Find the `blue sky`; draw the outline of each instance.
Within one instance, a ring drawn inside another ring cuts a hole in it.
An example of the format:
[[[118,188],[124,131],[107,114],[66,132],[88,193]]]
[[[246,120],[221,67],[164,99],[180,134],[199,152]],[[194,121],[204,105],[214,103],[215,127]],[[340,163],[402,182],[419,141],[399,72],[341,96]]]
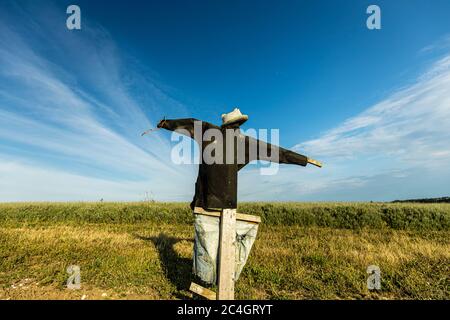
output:
[[[139,134],[157,123],[160,118],[193,117],[220,124],[220,115],[236,106],[251,117],[243,128],[279,128],[281,145],[325,162],[323,168],[282,166],[276,176],[261,176],[256,165],[249,166],[240,173],[239,200],[358,201],[443,196],[450,190],[450,28],[448,1],[230,1],[2,1],[0,5],[0,201],[133,200],[142,200],[146,191],[157,200],[191,200],[197,167],[185,165],[177,166],[170,162],[170,133],[161,131],[143,138]],[[79,4],[82,14],[82,30],[66,30],[66,10],[68,4]],[[381,7],[382,30],[368,30],[366,9],[372,3]]]

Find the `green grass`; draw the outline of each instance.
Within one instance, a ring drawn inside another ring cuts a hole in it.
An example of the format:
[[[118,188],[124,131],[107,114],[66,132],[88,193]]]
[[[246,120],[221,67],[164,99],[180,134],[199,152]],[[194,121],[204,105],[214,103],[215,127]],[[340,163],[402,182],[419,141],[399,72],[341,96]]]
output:
[[[265,203],[242,203],[237,210],[250,214],[261,215],[264,225],[288,225],[315,226],[352,229],[367,228],[390,228],[402,230],[450,230],[450,204],[354,203]],[[183,223],[188,224],[193,222],[192,213],[188,205],[184,203],[150,203],[10,203],[0,204],[0,222],[35,223],[100,223],[115,224],[148,222],[157,223]]]
[[[239,206],[239,212],[261,215],[263,221],[248,262],[236,286],[236,298],[251,299],[450,299],[450,204],[322,203],[244,203]],[[0,203],[0,299],[78,299],[85,295],[87,299],[161,299],[194,298],[187,289],[193,278],[191,274],[193,237],[192,214],[187,204],[182,203]],[[66,268],[73,264],[81,266],[82,290],[69,290],[65,288],[67,276]],[[381,291],[369,291],[366,286],[367,268],[371,263],[381,268]]]

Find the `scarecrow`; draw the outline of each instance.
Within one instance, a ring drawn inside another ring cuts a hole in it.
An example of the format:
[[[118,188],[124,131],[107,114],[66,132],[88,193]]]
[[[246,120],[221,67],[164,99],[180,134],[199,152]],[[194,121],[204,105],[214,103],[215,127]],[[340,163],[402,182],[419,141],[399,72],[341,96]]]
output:
[[[253,160],[262,160],[304,166],[312,164],[321,168],[321,163],[305,156],[294,152],[242,134],[239,127],[248,120],[248,116],[243,114],[236,107],[232,112],[222,115],[222,125],[219,126],[192,118],[168,120],[164,119],[159,122],[157,127],[180,133],[195,139],[199,145],[201,153],[198,176],[195,185],[195,194],[190,206],[194,211],[194,207],[209,210],[237,209],[237,185],[238,171]],[[195,230],[193,272],[206,284],[213,284],[217,282],[217,259],[219,243],[219,218],[195,214]],[[247,260],[248,255],[255,239],[258,225],[253,224],[243,221],[236,221],[236,261],[234,281],[237,280]],[[212,150],[209,155],[215,160],[207,159],[207,150]],[[207,135],[211,139],[204,139]]]

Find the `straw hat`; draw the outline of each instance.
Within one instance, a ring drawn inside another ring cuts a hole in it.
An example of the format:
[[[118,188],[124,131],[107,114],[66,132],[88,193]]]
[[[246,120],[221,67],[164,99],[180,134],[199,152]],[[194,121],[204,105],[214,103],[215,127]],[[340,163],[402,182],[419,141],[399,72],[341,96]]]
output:
[[[236,108],[231,112],[226,114],[222,114],[222,126],[238,123],[240,125],[241,125],[246,121],[248,120],[248,115],[243,115],[239,109],[237,108]]]

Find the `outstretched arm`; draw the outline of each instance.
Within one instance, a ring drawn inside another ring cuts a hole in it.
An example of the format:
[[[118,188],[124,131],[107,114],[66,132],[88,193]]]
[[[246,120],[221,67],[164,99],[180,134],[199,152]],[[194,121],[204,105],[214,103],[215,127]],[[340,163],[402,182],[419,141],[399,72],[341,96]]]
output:
[[[278,147],[279,151],[279,156],[280,160],[279,163],[294,164],[305,166],[308,164],[312,164],[318,167],[322,167],[322,163],[316,160],[312,159],[308,157],[284,148],[280,147]],[[277,148],[276,145],[275,148]]]
[[[300,154],[284,148],[276,146],[266,142],[249,137],[246,137],[245,164],[239,166],[239,170],[248,163],[254,160],[262,160],[281,163],[288,164],[294,164],[298,165],[305,166],[309,163],[314,165],[318,167],[322,167],[322,165],[319,161],[312,159]]]
[[[167,130],[174,131],[181,131],[179,132],[189,136],[192,137],[194,136],[194,125],[195,121],[199,121],[199,120],[192,118],[187,118],[183,119],[164,119],[160,121],[157,125],[158,128],[163,128]]]
[[[181,119],[171,119],[173,120],[166,119],[162,119],[157,125],[158,128],[163,128],[172,131],[176,131],[179,133],[184,134],[194,139],[194,133],[197,128],[201,129],[200,130],[199,134],[203,135],[203,133],[206,129],[213,128],[219,128],[213,124],[193,118],[185,118]]]

